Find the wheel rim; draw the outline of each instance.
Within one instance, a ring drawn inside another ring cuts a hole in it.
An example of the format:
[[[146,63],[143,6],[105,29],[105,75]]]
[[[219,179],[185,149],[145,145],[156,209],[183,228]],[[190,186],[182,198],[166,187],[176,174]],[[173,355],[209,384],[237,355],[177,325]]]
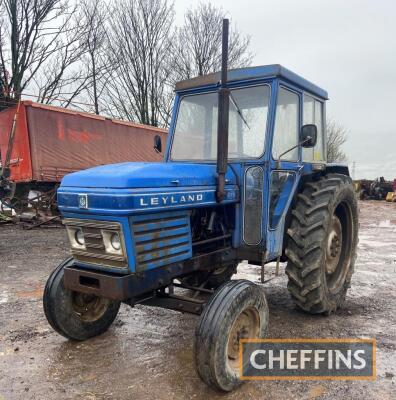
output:
[[[342,226],[340,221],[338,217],[334,215],[332,219],[331,229],[328,237],[326,249],[326,262],[325,266],[327,274],[333,274],[335,271],[339,262],[341,253],[342,245]]]
[[[336,209],[333,215],[326,243],[325,264],[326,281],[329,291],[333,293],[337,292],[342,286],[345,280],[350,264],[351,252],[353,236],[352,227],[352,217],[350,208],[346,203],[341,203]]]
[[[108,299],[100,297],[94,295],[86,294],[78,292],[73,292],[72,299],[72,304],[73,310],[76,316],[81,320],[87,322],[93,322],[99,320],[103,316],[107,309],[110,301]]]
[[[253,339],[259,337],[260,329],[260,319],[258,311],[254,308],[250,307],[241,312],[234,322],[231,328],[228,340],[227,351],[227,362],[229,367],[238,375],[240,374],[240,339]]]

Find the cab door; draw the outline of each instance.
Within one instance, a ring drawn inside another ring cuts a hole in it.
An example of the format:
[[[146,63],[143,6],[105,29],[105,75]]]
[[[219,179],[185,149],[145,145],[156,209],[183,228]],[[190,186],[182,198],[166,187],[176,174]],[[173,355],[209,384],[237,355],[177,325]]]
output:
[[[282,254],[285,220],[286,215],[298,184],[300,173],[302,167],[301,158],[301,147],[292,148],[298,144],[301,124],[301,93],[283,85],[278,85],[277,92],[271,153],[269,164],[266,195],[267,194],[266,204],[268,219],[267,217],[266,238],[266,261],[273,260]]]

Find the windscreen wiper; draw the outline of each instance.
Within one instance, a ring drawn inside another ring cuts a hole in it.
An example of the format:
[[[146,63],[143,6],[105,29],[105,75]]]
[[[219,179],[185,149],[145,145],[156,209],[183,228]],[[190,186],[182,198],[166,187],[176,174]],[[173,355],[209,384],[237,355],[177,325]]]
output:
[[[237,112],[242,120],[249,130],[250,130],[250,127],[247,122],[243,115],[241,110],[233,97],[231,91],[229,94],[229,97],[234,106],[237,111]]]

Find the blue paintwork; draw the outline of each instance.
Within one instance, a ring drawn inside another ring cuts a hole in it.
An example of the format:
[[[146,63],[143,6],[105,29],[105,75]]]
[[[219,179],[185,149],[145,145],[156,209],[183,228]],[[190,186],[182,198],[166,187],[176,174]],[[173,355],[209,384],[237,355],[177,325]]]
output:
[[[62,181],[62,188],[68,187],[97,188],[148,188],[190,186],[206,186],[215,185],[216,173],[216,166],[207,164],[197,164],[175,163],[170,164],[141,162],[126,162],[123,163],[100,166],[77,172],[66,175]],[[231,184],[235,184],[235,177],[230,169],[225,177]]]
[[[227,79],[229,84],[235,82],[240,83],[244,81],[254,81],[266,79],[266,80],[275,78],[282,79],[307,91],[323,99],[328,99],[328,93],[323,89],[288,69],[278,64],[271,64],[273,65],[256,66],[244,68],[229,70]],[[217,75],[217,85],[220,80],[220,72]],[[211,86],[209,84],[205,87]]]
[[[188,210],[205,206],[218,206],[235,203],[235,229],[232,236],[233,247],[237,248],[244,245],[242,238],[243,226],[244,188],[245,172],[248,167],[255,165],[263,166],[264,173],[263,220],[257,222],[262,224],[262,239],[258,246],[261,251],[266,250],[266,261],[272,260],[282,254],[285,219],[302,175],[313,174],[312,165],[301,161],[302,152],[299,148],[299,160],[295,162],[282,161],[279,168],[272,156],[272,142],[278,89],[281,85],[295,91],[300,98],[299,125],[303,123],[303,93],[307,91],[323,101],[327,99],[327,92],[283,67],[279,65],[272,65],[229,71],[229,87],[245,87],[250,85],[269,84],[271,89],[264,154],[260,158],[249,160],[231,160],[227,174],[227,196],[225,201],[219,205],[215,200],[216,180],[216,162],[173,162],[170,158],[170,149],[175,128],[180,100],[185,95],[217,90],[218,82],[199,87],[194,87],[177,91],[172,116],[164,159],[165,163],[125,163],[102,166],[68,175],[63,180],[58,192],[58,206],[64,217],[112,220],[122,223],[128,255],[129,270],[134,273],[140,262],[148,261],[143,268],[154,269],[166,265],[167,261],[174,263],[191,257],[191,235],[187,235]],[[270,173],[277,169],[294,172],[295,179],[287,186],[282,194],[278,211],[279,222],[276,228],[269,229],[269,214]],[[157,232],[156,242],[150,242],[153,238],[150,232],[137,232],[134,224],[147,219],[143,229],[150,227],[154,230],[169,223],[165,221],[158,221],[173,216],[179,217],[170,223],[180,237],[169,237],[166,230]],[[87,195],[87,208],[80,208],[78,200],[80,195]],[[137,255],[136,247],[147,253]],[[155,258],[152,250],[158,251]],[[178,251],[174,245],[180,245]],[[170,256],[168,260],[161,257]]]
[[[98,215],[129,215],[137,213],[142,213],[164,211],[175,209],[188,209],[199,207],[214,205],[218,205],[215,198],[215,186],[202,186],[200,187],[192,186],[177,188],[170,188],[130,189],[86,188],[62,186],[58,190],[58,207],[62,213],[71,212],[87,215],[97,214]],[[237,185],[227,185],[226,190],[227,192],[224,204],[234,203],[239,200],[239,189]],[[88,208],[80,208],[78,199],[81,194],[87,194]]]
[[[190,215],[190,211],[173,211],[168,213],[138,215],[130,217],[130,222],[135,255],[135,271],[143,271],[182,261],[191,258],[192,254]]]
[[[274,209],[272,219],[269,223],[270,225],[270,229],[275,229],[279,224],[283,215],[284,215],[284,210],[287,205],[291,192],[292,192],[295,180],[295,175],[293,172],[288,178],[279,196],[279,198]]]
[[[267,231],[266,246],[266,257],[267,261],[273,260],[282,254],[283,248],[283,239],[285,231],[285,219],[294,195],[297,189],[301,176],[300,174],[295,174],[294,178],[286,185],[280,197],[279,202],[279,219],[276,227],[272,228],[268,227]]]

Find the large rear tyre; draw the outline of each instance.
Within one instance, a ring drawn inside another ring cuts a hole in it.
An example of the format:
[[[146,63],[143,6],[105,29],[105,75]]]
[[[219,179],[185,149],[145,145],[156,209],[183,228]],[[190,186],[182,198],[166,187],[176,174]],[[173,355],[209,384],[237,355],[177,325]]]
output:
[[[260,338],[265,337],[268,328],[269,312],[263,288],[245,280],[233,280],[226,284],[216,292],[209,301],[200,317],[196,329],[194,343],[194,355],[197,371],[202,380],[209,386],[216,390],[227,391],[234,390],[244,382],[240,378],[239,362],[239,340],[246,338]]]
[[[353,273],[358,239],[358,210],[356,197],[351,180],[348,176],[337,174],[329,174],[316,181],[307,183],[300,194],[293,210],[290,227],[287,232],[286,255],[288,259],[286,270],[289,279],[288,288],[294,301],[299,308],[310,313],[331,313],[341,306],[345,299],[347,290],[350,286],[351,278]]]
[[[117,315],[120,307],[120,302],[111,300],[93,295],[89,295],[78,292],[72,291],[64,287],[63,281],[64,271],[65,267],[72,264],[72,258],[68,258],[55,269],[49,277],[45,287],[43,298],[43,305],[45,314],[48,321],[52,328],[60,334],[69,339],[81,341],[102,334],[110,327]]]

